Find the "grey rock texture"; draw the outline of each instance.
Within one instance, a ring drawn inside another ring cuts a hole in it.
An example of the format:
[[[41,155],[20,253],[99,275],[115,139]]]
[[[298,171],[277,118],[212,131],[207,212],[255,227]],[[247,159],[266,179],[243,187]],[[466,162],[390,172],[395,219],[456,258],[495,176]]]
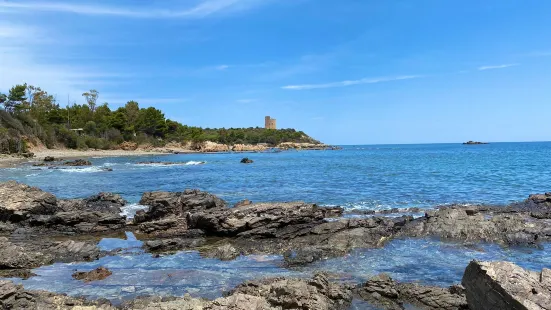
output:
[[[465,288],[468,303],[471,310],[513,310],[532,310],[551,309],[551,270],[546,268],[539,272],[528,271],[512,263],[506,262],[484,262],[472,261],[466,269],[463,278],[462,283]]]

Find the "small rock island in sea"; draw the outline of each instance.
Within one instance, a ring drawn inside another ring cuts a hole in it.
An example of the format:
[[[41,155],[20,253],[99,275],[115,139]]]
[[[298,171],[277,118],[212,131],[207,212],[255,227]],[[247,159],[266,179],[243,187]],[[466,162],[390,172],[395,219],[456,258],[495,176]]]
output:
[[[488,144],[490,143],[484,142],[473,141],[470,141],[462,143],[465,145],[479,145]]]

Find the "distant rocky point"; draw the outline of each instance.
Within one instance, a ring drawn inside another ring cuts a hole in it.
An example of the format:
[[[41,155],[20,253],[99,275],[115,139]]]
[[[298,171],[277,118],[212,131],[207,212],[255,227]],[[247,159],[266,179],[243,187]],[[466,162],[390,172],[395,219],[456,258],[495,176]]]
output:
[[[473,141],[470,141],[462,143],[465,145],[479,145],[488,144],[490,143],[484,142]]]

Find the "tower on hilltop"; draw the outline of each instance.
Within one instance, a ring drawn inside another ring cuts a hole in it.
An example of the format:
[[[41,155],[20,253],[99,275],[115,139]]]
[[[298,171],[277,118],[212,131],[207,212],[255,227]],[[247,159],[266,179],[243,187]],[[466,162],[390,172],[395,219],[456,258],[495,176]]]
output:
[[[277,129],[276,123],[276,119],[271,118],[270,116],[266,116],[265,119],[265,129]]]

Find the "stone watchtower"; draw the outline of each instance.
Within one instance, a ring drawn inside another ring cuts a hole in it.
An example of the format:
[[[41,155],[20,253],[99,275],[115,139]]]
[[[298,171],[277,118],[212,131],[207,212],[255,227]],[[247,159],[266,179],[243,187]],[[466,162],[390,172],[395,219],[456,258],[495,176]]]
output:
[[[277,129],[276,123],[276,119],[271,118],[270,116],[266,116],[265,119],[265,129]]]

